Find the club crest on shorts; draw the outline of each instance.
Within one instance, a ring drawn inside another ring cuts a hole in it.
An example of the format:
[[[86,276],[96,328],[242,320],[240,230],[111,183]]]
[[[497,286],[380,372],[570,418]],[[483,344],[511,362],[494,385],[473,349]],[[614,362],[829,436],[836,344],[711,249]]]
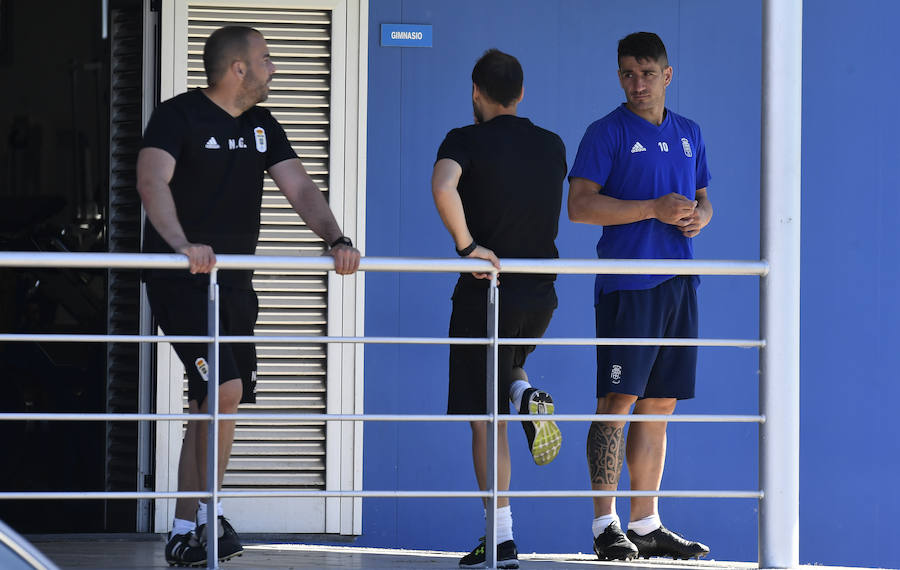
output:
[[[686,157],[691,158],[692,156],[692,150],[690,144],[690,142],[685,138],[681,138],[681,141],[684,153]]]
[[[610,374],[610,378],[613,384],[619,384],[621,380],[622,370],[622,366],[618,364],[613,364],[611,370]]]
[[[255,145],[257,150],[262,153],[266,152],[267,148],[267,141],[265,131],[262,127],[256,127],[253,132],[254,132]]]
[[[195,366],[204,381],[208,382],[208,376],[209,370],[208,365],[205,359],[200,357],[195,360]]]

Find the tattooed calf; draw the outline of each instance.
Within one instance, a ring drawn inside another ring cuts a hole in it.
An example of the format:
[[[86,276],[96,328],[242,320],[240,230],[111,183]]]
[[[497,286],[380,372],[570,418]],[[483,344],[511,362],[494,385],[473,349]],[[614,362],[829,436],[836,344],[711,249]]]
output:
[[[587,441],[587,456],[592,484],[609,485],[617,485],[625,457],[625,447],[624,426],[600,422],[593,422],[589,430]]]

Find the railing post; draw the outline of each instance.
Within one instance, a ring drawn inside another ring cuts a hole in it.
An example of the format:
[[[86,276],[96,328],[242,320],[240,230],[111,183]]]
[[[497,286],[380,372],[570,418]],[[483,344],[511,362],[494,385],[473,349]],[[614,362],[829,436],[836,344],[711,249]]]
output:
[[[219,428],[218,421],[219,409],[218,405],[219,393],[219,332],[220,308],[219,287],[217,281],[217,268],[210,271],[208,303],[208,327],[207,334],[213,339],[208,345],[207,363],[208,367],[207,398],[208,411],[212,416],[208,429],[207,456],[207,488],[211,494],[207,508],[207,524],[206,528],[207,544],[207,568],[218,568],[218,525],[217,514],[218,492],[218,436]]]
[[[150,363],[152,353],[150,344],[141,341],[138,348],[139,360],[138,385],[138,412],[144,414],[152,414],[153,385]],[[145,490],[153,486],[145,483],[153,472],[152,460],[151,434],[155,431],[156,427],[153,422],[143,421],[138,423],[138,477],[136,484],[138,489]],[[154,333],[149,303],[146,291],[146,283],[140,283],[140,297],[139,334],[148,336]],[[136,529],[140,532],[150,532],[151,512],[153,508],[152,500],[142,498],[138,503]]]
[[[492,416],[486,427],[487,479],[492,496],[488,497],[486,507],[485,560],[487,568],[497,568],[497,551],[496,518],[498,484],[497,479],[497,419],[498,409],[497,402],[499,331],[499,290],[497,286],[498,273],[493,273],[491,278],[488,292],[487,315],[487,334],[491,337],[491,342],[487,347],[487,410]]]
[[[760,502],[759,529],[759,568],[793,568],[799,566],[799,414],[800,410],[799,353],[801,167],[802,45],[802,0],[764,0],[762,6],[762,69],[761,258],[769,263],[769,273],[761,278],[760,298],[761,310],[760,331],[767,344],[760,351],[760,409],[766,420],[760,427],[759,461],[759,478],[763,496]]]

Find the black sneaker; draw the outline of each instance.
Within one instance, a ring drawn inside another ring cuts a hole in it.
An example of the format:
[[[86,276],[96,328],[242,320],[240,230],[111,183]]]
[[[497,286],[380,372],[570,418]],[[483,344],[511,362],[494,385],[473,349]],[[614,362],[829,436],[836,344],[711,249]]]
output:
[[[497,545],[497,568],[504,569],[518,569],[519,565],[517,555],[517,549],[513,540],[509,540]],[[480,541],[473,551],[460,559],[459,566],[463,568],[485,568],[485,537],[481,537]]]
[[[593,544],[593,549],[599,560],[630,560],[634,558],[638,555],[639,549],[624,533],[617,522],[613,521],[603,530],[605,531],[595,538]]]
[[[170,566],[193,567],[205,566],[207,559],[205,548],[201,545],[193,531],[185,534],[171,535],[165,547],[165,557],[166,561]]]
[[[699,558],[709,553],[709,547],[699,542],[686,540],[680,535],[667,529],[663,525],[656,530],[642,537],[629,529],[626,536],[637,546],[640,557],[647,558],[652,556],[669,557],[676,559],[684,559]]]
[[[218,561],[225,561],[243,554],[243,549],[238,536],[232,526],[224,516],[218,515]],[[204,553],[205,552],[207,539],[206,534],[206,525],[200,525],[197,530]]]
[[[527,439],[529,448],[537,465],[545,465],[554,460],[559,451],[562,439],[560,430],[554,421],[550,420],[538,421],[521,421]],[[552,398],[547,392],[532,387],[525,390],[522,397],[519,413],[534,415],[549,415],[554,413],[554,406]]]

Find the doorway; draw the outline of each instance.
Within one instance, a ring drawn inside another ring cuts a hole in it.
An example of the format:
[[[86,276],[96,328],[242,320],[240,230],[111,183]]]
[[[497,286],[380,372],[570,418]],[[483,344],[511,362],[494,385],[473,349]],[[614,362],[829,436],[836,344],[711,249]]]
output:
[[[16,0],[0,0],[0,85],[0,188],[0,249],[10,251],[103,252],[111,250],[110,182],[113,151],[119,146],[111,140],[111,12],[132,11],[140,23],[141,3],[125,1],[53,2],[51,11],[46,4]],[[130,428],[103,422],[0,422],[0,437],[6,469],[0,470],[0,488],[4,491],[114,491],[122,472],[117,463],[134,453],[128,450]],[[87,412],[124,411],[132,406],[127,392],[110,390],[114,347],[99,343],[63,343],[12,342],[0,344],[0,375],[6,387],[0,393],[0,412]],[[103,334],[114,331],[123,313],[120,294],[112,289],[124,279],[104,270],[64,270],[44,268],[23,270],[0,269],[0,333]],[[124,531],[135,529],[135,501],[27,501],[0,501],[0,518],[22,533]],[[140,133],[140,107],[136,108],[137,137]],[[127,490],[135,490],[136,477],[130,479]]]

